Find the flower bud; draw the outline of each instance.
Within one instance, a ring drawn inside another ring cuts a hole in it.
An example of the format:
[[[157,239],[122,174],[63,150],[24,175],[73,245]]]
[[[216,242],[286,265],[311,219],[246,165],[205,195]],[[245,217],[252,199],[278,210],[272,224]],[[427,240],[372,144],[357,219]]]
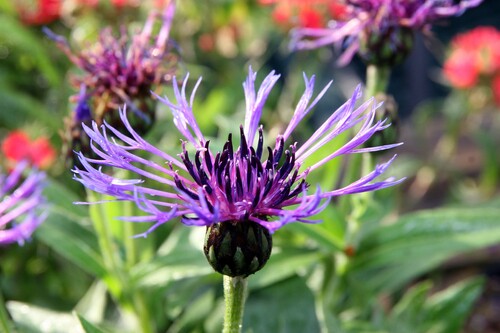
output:
[[[243,222],[235,221],[227,221],[214,224],[207,228],[204,247],[204,252],[208,261],[215,270],[221,274],[233,277],[240,276],[245,277],[258,271],[265,265],[270,256],[272,248],[272,238],[268,230],[259,224],[248,221]]]

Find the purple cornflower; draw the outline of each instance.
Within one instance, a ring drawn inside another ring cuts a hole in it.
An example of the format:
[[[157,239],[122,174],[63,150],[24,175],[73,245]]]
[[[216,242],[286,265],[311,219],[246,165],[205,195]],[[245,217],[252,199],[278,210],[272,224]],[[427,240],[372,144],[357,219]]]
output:
[[[20,162],[13,171],[8,174],[4,174],[0,173],[0,246],[10,244],[16,242],[22,245],[25,240],[29,239],[36,228],[42,223],[45,218],[45,214],[39,212],[39,206],[45,201],[42,195],[43,183],[45,177],[44,173],[32,169],[30,173],[26,178],[23,178],[23,174],[28,164],[25,162]]]
[[[92,112],[89,105],[89,97],[86,86],[82,84],[77,99],[75,108],[71,118],[69,117],[64,120],[66,130],[64,133],[64,138],[62,151],[65,152],[68,161],[71,161],[71,165],[78,165],[78,160],[74,154],[74,151],[81,151],[88,156],[91,156],[92,152],[90,145],[90,140],[82,129],[82,123],[90,125],[93,119]],[[101,124],[102,120],[95,119]]]
[[[273,148],[264,142],[264,129],[259,123],[266,99],[280,76],[271,72],[265,79],[256,93],[255,88],[256,73],[251,70],[243,85],[246,99],[246,112],[244,122],[238,129],[239,141],[230,133],[221,151],[215,152],[197,124],[192,109],[194,94],[201,81],[197,82],[189,99],[186,95],[187,76],[180,90],[174,77],[175,102],[166,97],[159,100],[170,108],[174,118],[174,124],[185,139],[182,143],[182,152],[176,157],[168,154],[144,140],[129,123],[125,108],[120,114],[128,133],[124,134],[106,123],[100,127],[94,122],[91,128],[83,126],[93,143],[92,148],[98,158],[94,159],[78,154],[84,169],[74,169],[75,179],[91,190],[115,197],[119,200],[132,201],[148,215],[127,217],[122,219],[138,222],[149,222],[154,224],[142,237],[160,225],[179,216],[185,225],[209,226],[222,222],[258,224],[272,233],[279,228],[294,221],[309,223],[320,222],[308,219],[324,209],[329,198],[343,195],[376,190],[397,184],[403,181],[390,178],[376,182],[372,182],[385,171],[393,160],[377,166],[373,171],[356,181],[340,189],[324,191],[318,188],[312,192],[308,191],[307,175],[336,157],[347,155],[388,149],[400,145],[396,144],[366,148],[362,146],[373,134],[390,126],[386,121],[374,121],[377,106],[373,98],[356,107],[356,103],[361,97],[361,87],[357,87],[351,98],[337,110],[301,145],[291,141],[293,132],[326,92],[331,82],[312,100],[315,77],[308,78],[304,75],[306,88],[287,127],[276,139]],[[356,134],[339,148],[335,149],[327,156],[308,166],[307,159],[342,133],[356,130]],[[138,176],[138,178],[120,178],[103,172],[102,165],[125,170]],[[161,159],[161,164],[142,156],[144,151]]]
[[[357,52],[364,48],[369,50],[361,50],[361,58],[368,57],[368,63],[372,57],[380,56],[365,53],[393,53],[392,57],[400,57],[397,53],[408,53],[411,46],[414,31],[430,32],[431,23],[442,18],[461,15],[467,9],[479,5],[483,0],[462,0],[458,1],[450,0],[345,0],[346,6],[346,13],[343,21],[332,21],[327,28],[297,28],[292,33],[291,48],[296,50],[313,49],[332,44],[342,49],[342,54],[338,61],[341,66],[347,64]]]
[[[154,12],[150,14],[141,32],[137,34],[131,35],[127,32],[126,27],[122,26],[119,38],[114,36],[110,27],[106,28],[100,33],[98,42],[85,48],[78,53],[73,52],[66,38],[55,34],[46,27],[44,31],[48,37],[55,41],[58,46],[68,57],[73,63],[83,71],[82,75],[73,78],[74,85],[79,88],[83,86],[86,88],[88,102],[92,101],[90,109],[96,114],[92,117],[101,123],[107,112],[112,112],[125,104],[138,116],[146,120],[151,118],[151,107],[149,106],[150,92],[155,85],[170,82],[177,58],[170,52],[169,41],[169,33],[175,10],[175,1],[171,1],[162,14],[162,26],[157,36],[152,36],[153,29],[158,13]],[[78,96],[74,96],[73,100],[78,100]]]

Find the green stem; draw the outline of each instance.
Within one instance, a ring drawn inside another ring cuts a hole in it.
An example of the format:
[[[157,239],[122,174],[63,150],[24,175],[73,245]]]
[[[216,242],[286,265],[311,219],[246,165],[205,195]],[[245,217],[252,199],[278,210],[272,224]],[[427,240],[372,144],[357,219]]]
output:
[[[143,296],[140,292],[134,292],[133,296],[133,303],[135,315],[138,317],[139,324],[141,328],[141,333],[149,333],[156,332],[152,322],[150,314],[150,310],[148,309],[147,305]]]
[[[389,67],[381,67],[374,65],[368,65],[367,69],[366,80],[365,99],[372,98],[370,97],[375,96],[380,93],[385,93],[389,82],[390,76],[391,71]]]
[[[362,216],[366,211],[371,201],[372,195],[371,191],[364,193],[346,197],[346,199],[340,199],[340,206],[347,214],[347,223],[346,244],[356,246],[357,239],[361,225],[361,220]],[[366,100],[372,97],[376,97],[380,94],[385,93],[388,86],[391,71],[390,67],[381,67],[374,65],[368,65],[366,76],[366,87],[364,95]],[[370,154],[352,155],[346,175],[346,183],[349,184],[359,179],[360,175],[365,175],[374,169],[374,160]]]
[[[5,332],[7,333],[12,332],[11,328],[11,324],[8,315],[2,293],[0,291],[0,332]]]
[[[135,227],[134,229],[135,224],[130,222],[125,222],[123,226],[124,230],[124,244],[126,251],[126,260],[128,269],[132,268],[138,262],[137,253],[137,244],[138,240],[132,237],[136,234]],[[132,203],[128,202],[123,202],[123,216],[133,216],[134,214],[133,210]]]
[[[136,259],[135,255],[136,249],[131,237],[134,233],[132,223],[126,223],[124,227],[123,239],[127,252],[126,263],[119,256],[119,251],[115,242],[111,225],[105,203],[91,207],[91,218],[98,238],[100,250],[105,263],[108,274],[104,279],[109,291],[124,310],[132,312],[136,319],[141,329],[141,333],[151,333],[155,331],[147,305],[143,295],[139,291],[127,292],[130,283],[130,279],[126,265],[130,268],[135,264]],[[98,197],[94,192],[88,191],[87,194],[90,201],[98,201],[103,198]],[[125,206],[124,211],[127,212],[131,207]]]
[[[243,315],[247,285],[247,280],[243,277],[231,277],[224,275],[223,278],[224,289],[225,305],[226,306],[225,311],[223,333],[237,333],[241,332]]]

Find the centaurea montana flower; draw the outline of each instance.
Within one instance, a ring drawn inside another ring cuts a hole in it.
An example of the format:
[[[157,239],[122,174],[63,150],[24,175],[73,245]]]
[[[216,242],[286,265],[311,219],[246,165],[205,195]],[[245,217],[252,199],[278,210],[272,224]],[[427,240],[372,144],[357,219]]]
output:
[[[45,178],[45,173],[32,169],[28,175],[24,179],[24,172],[28,166],[28,162],[20,162],[10,173],[6,174],[0,172],[0,246],[16,243],[23,244],[26,240],[30,238],[35,229],[44,221],[46,215],[40,211],[40,205],[44,203],[44,197],[42,196],[43,182]]]
[[[161,15],[162,24],[160,30],[156,36],[153,35],[153,29],[158,16],[158,12],[151,12],[141,32],[133,35],[129,34],[125,26],[121,26],[121,33],[119,37],[114,36],[111,27],[106,28],[100,33],[98,42],[85,48],[78,53],[74,52],[65,38],[54,33],[47,28],[43,29],[48,37],[55,41],[58,47],[66,54],[73,64],[83,71],[82,75],[73,78],[74,85],[80,90],[83,85],[86,90],[87,100],[93,113],[93,118],[100,124],[105,117],[109,122],[116,110],[124,104],[149,125],[154,114],[154,109],[149,105],[151,101],[150,92],[156,85],[170,82],[173,74],[176,62],[176,57],[171,51],[169,40],[170,29],[175,11],[175,1],[172,0]],[[76,95],[72,98],[79,101],[80,96]]]
[[[291,48],[298,50],[319,48],[328,45],[333,45],[342,49],[342,54],[338,61],[340,65],[348,64],[356,52],[368,63],[393,65],[401,61],[408,54],[412,47],[414,31],[421,31],[425,34],[429,34],[432,23],[443,18],[460,15],[466,10],[480,4],[483,0],[345,0],[346,6],[346,12],[342,21],[332,21],[327,28],[297,28],[292,33]]]
[[[395,144],[366,148],[362,146],[373,134],[390,126],[385,120],[374,121],[376,106],[373,98],[356,107],[356,103],[361,97],[361,87],[357,87],[351,98],[336,111],[300,146],[295,142],[286,147],[286,143],[292,139],[292,133],[325,93],[331,82],[312,101],[315,78],[304,77],[306,87],[290,122],[282,134],[278,135],[273,148],[265,145],[263,127],[259,125],[265,102],[280,76],[271,72],[265,79],[256,93],[255,88],[256,73],[251,70],[243,85],[246,99],[246,112],[243,125],[239,129],[239,147],[233,147],[234,136],[230,133],[221,151],[215,153],[196,122],[192,107],[198,81],[190,98],[186,96],[187,76],[180,90],[174,77],[175,102],[166,97],[158,99],[171,109],[175,125],[185,139],[182,144],[182,152],[175,158],[144,140],[128,122],[125,109],[121,110],[121,117],[129,134],[121,133],[107,123],[100,127],[94,122],[92,128],[83,126],[93,143],[92,149],[99,159],[89,158],[80,153],[79,157],[84,169],[74,169],[75,179],[91,190],[115,197],[119,200],[132,201],[148,215],[123,217],[129,221],[153,223],[152,227],[140,236],[145,236],[160,225],[179,216],[183,224],[193,226],[206,226],[220,234],[225,227],[251,228],[257,243],[271,243],[269,234],[287,224],[297,221],[308,223],[320,222],[309,218],[324,209],[329,199],[337,196],[381,189],[397,184],[403,180],[390,179],[374,182],[388,167],[392,161],[376,166],[375,170],[343,188],[333,190],[308,192],[307,175],[336,157],[352,154],[390,149],[400,144]],[[307,159],[342,133],[358,128],[357,133],[341,147],[332,151],[329,155],[306,167]],[[140,178],[117,178],[102,171],[102,165],[130,171]],[[158,164],[137,154],[142,151],[148,152],[160,158],[166,165]],[[143,181],[148,180],[161,184],[165,188],[152,188]],[[195,149],[194,158],[188,150],[188,145]],[[219,271],[231,276],[222,266]],[[249,274],[238,271],[233,276]],[[248,261],[252,261],[253,255],[248,254]]]

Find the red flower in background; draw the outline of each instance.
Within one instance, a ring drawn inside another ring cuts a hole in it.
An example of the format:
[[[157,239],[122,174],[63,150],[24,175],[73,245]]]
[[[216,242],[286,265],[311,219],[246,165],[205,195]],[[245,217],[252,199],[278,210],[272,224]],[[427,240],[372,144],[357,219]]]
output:
[[[319,28],[324,26],[329,19],[340,19],[345,13],[345,6],[342,1],[338,0],[261,0],[258,2],[262,5],[275,5],[272,16],[275,22],[282,26],[288,27],[297,26],[311,28]]]
[[[481,77],[490,78],[500,71],[500,31],[492,27],[485,26],[476,28],[465,33],[457,35],[452,41],[451,46],[451,52],[444,65],[444,74],[451,84],[457,88],[470,88],[477,84]]]
[[[22,22],[29,25],[42,25],[50,23],[56,20],[60,17],[62,4],[62,0],[38,0],[35,5],[30,1],[24,0],[22,1],[17,1],[16,4],[19,15]]]
[[[492,86],[492,91],[494,100],[496,104],[500,106],[500,74],[499,74],[493,79]]]
[[[6,137],[2,143],[2,152],[10,167],[14,167],[18,163],[25,160],[31,164],[41,169],[46,169],[54,163],[56,156],[56,152],[46,137],[43,136],[31,141],[27,134],[19,130],[17,130],[12,132]]]
[[[445,76],[452,86],[461,89],[469,88],[474,86],[478,83],[479,71],[474,60],[474,55],[470,52],[454,52],[447,60],[444,65],[443,72]]]

